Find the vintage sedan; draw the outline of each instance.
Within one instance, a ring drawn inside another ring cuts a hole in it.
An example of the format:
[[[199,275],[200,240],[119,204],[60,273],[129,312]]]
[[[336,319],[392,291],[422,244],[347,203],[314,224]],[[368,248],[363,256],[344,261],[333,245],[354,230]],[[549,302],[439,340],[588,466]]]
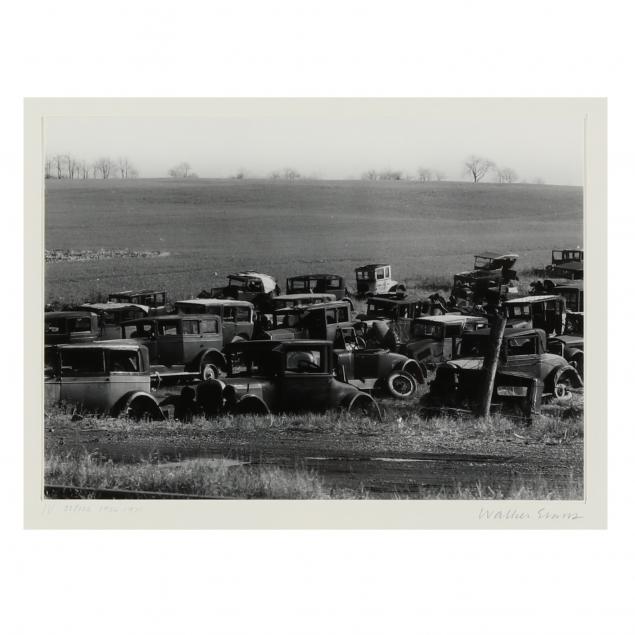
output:
[[[49,345],[67,343],[76,343],[93,341],[99,338],[101,333],[98,316],[94,313],[87,311],[56,311],[44,313],[44,337],[45,345]]]
[[[279,295],[272,299],[271,306],[273,312],[281,309],[297,307],[302,307],[310,305],[336,301],[337,299],[334,293],[295,293]]]
[[[222,317],[215,315],[191,315],[169,315],[150,317],[126,322],[121,325],[121,339],[132,340],[147,347],[152,368],[165,380],[175,380],[217,377],[226,366],[226,359],[223,353]]]
[[[381,413],[377,404],[371,396],[335,376],[333,348],[330,341],[314,340],[268,341],[264,340],[238,343],[231,345],[228,357],[229,367],[228,377],[204,382],[210,388],[206,392],[210,400],[222,399],[222,403],[205,403],[201,399],[201,407],[208,412],[228,411],[237,414],[261,414],[291,412],[325,412],[329,410],[342,410],[381,419]]]
[[[150,314],[150,308],[146,305],[118,303],[119,302],[108,302],[104,303],[87,303],[78,307],[82,310],[90,311],[98,316],[100,333],[99,339],[106,340],[119,338],[121,334],[121,325],[123,322],[146,317]]]
[[[110,294],[108,297],[108,303],[134,304],[148,307],[150,315],[158,315],[168,312],[169,308],[167,302],[167,294],[165,290],[148,289],[128,290]]]
[[[308,274],[289,278],[286,280],[286,290],[287,294],[307,294],[311,293],[318,294],[333,294],[335,299],[340,300],[350,296],[343,277],[335,274]]]
[[[503,306],[507,317],[507,326],[517,328],[535,328],[544,330],[549,335],[554,334],[559,335],[563,333],[565,321],[565,301],[560,295],[531,295],[505,301]]]
[[[245,271],[227,275],[228,283],[221,287],[213,287],[208,291],[203,291],[199,294],[198,298],[229,298],[251,302],[260,312],[270,312],[271,308],[270,304],[272,298],[279,294],[280,290],[275,279],[270,275],[252,271]]]
[[[151,393],[153,379],[147,348],[138,344],[127,341],[107,341],[53,346],[47,351],[45,371],[45,404],[49,406],[58,403],[72,404],[82,410],[109,414],[113,416],[126,415],[136,419],[147,418],[161,421],[164,417],[155,398]]]
[[[584,377],[584,338],[580,335],[563,335],[549,338],[547,342],[547,348],[549,352],[562,356],[574,367],[582,378]]]

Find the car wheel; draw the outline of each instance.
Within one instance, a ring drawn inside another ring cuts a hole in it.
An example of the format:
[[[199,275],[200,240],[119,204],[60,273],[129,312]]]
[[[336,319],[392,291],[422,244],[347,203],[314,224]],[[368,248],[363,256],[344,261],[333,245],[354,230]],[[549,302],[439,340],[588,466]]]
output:
[[[416,391],[417,383],[413,376],[409,373],[405,371],[395,371],[387,378],[386,385],[387,389],[391,396],[397,399],[407,399],[413,396]]]
[[[362,416],[381,421],[382,418],[380,408],[374,399],[365,393],[359,393],[348,406],[348,413],[355,416]]]
[[[204,381],[212,379],[216,379],[220,376],[220,372],[218,368],[214,364],[210,363],[204,363],[201,368],[201,379]]]
[[[246,395],[234,405],[231,412],[235,415],[245,415],[249,414],[256,415],[265,415],[269,414],[269,410],[266,404],[257,397],[252,395]]]
[[[155,404],[150,402],[146,399],[135,399],[128,407],[125,414],[136,422],[158,420],[162,417],[158,416],[159,409]]]

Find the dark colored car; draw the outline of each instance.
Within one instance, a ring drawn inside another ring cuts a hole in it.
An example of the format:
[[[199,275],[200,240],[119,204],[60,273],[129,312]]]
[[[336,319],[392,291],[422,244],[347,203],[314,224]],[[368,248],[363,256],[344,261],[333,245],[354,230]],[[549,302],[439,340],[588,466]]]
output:
[[[199,299],[182,300],[175,303],[175,309],[177,313],[185,315],[200,314],[218,315],[222,318],[223,347],[236,340],[251,340],[254,332],[254,305],[247,301],[227,299]]]
[[[148,307],[148,314],[158,315],[168,312],[169,308],[166,301],[167,295],[166,290],[145,289],[140,290],[129,290],[111,294],[108,297],[108,302],[140,305]]]
[[[474,270],[459,273],[454,276],[453,291],[453,296],[458,299],[480,303],[485,299],[491,300],[506,297],[517,294],[518,290],[514,281],[518,279],[516,273],[512,268],[518,258],[518,254],[502,254],[494,252],[484,252],[474,257]]]
[[[564,278],[572,280],[582,280],[584,273],[584,250],[576,249],[552,250],[552,263],[546,267],[546,273],[550,276],[557,278]]]
[[[576,369],[561,356],[548,352],[545,331],[538,329],[505,329],[498,365],[498,372],[508,372],[521,373],[540,380],[544,383],[545,394],[559,394],[571,388],[581,388],[583,383]],[[469,370],[482,370],[483,360],[490,346],[490,329],[480,329],[464,334],[461,341],[459,357],[440,365],[436,374],[443,367],[454,369],[458,371]]]
[[[45,345],[88,342],[93,341],[99,338],[101,333],[98,316],[94,313],[86,311],[61,311],[57,312],[48,312],[44,314],[45,340]]]
[[[81,305],[80,309],[90,311],[98,316],[100,333],[99,339],[106,340],[119,338],[121,335],[121,324],[124,322],[149,316],[150,310],[148,306],[143,305],[108,302],[106,303],[89,303]]]
[[[426,368],[433,369],[440,363],[458,356],[461,339],[464,333],[479,329],[488,327],[488,321],[486,317],[451,314],[437,316],[427,316],[414,319],[411,323],[409,341],[400,345],[399,352],[417,361]]]
[[[333,294],[338,301],[350,295],[343,277],[335,274],[306,274],[308,275],[295,276],[287,279],[286,284],[286,294],[308,294],[312,293],[321,294]]]
[[[547,342],[547,348],[549,352],[562,356],[574,367],[582,378],[584,377],[584,338],[580,335],[563,335],[549,338]]]
[[[330,293],[294,293],[290,294],[278,295],[271,300],[272,311],[274,312],[281,309],[297,307],[302,307],[310,305],[336,301],[337,299],[335,295]]]
[[[503,306],[507,317],[507,326],[518,328],[535,328],[544,330],[546,333],[559,335],[563,333],[565,321],[565,302],[560,295],[532,295],[505,301]]]
[[[114,416],[127,415],[137,419],[148,418],[159,420],[164,418],[155,398],[151,393],[152,379],[148,351],[144,346],[128,341],[111,341],[52,346],[47,353],[45,376],[45,404],[50,405],[60,403],[73,404],[83,410],[106,413]]]
[[[228,284],[222,287],[212,287],[209,292],[204,291],[199,294],[198,298],[229,298],[251,302],[260,311],[265,313],[270,312],[270,301],[280,291],[275,279],[269,275],[252,271],[246,271],[228,275]]]
[[[219,375],[219,371],[226,369],[226,359],[223,353],[222,317],[215,315],[164,315],[135,320],[121,324],[121,337],[126,340],[133,340],[147,347],[152,368],[165,379],[193,378],[200,377],[205,379]]]
[[[223,403],[206,404],[206,409],[214,412],[228,411],[238,414],[261,414],[291,412],[323,412],[336,409],[363,414],[381,419],[379,407],[372,397],[353,386],[335,377],[333,347],[331,342],[318,340],[264,341],[239,342],[231,345],[228,357],[229,367],[228,377],[207,382],[218,389],[209,391]]]

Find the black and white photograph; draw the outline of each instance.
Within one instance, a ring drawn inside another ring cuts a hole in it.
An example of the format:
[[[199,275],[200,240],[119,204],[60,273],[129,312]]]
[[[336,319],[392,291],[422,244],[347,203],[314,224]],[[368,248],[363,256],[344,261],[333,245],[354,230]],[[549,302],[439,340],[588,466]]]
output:
[[[103,499],[523,501],[585,501],[585,155],[589,99],[213,99],[190,114],[122,113],[62,114],[42,117],[41,185],[44,198],[44,386],[42,491],[45,499]]]

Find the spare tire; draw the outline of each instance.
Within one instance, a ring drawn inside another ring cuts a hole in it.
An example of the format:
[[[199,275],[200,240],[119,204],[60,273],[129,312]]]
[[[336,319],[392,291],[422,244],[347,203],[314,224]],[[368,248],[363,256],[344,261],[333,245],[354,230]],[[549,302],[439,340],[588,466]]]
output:
[[[386,387],[391,396],[397,399],[406,399],[410,398],[416,393],[417,383],[415,379],[408,371],[398,370],[392,372],[386,380]]]

